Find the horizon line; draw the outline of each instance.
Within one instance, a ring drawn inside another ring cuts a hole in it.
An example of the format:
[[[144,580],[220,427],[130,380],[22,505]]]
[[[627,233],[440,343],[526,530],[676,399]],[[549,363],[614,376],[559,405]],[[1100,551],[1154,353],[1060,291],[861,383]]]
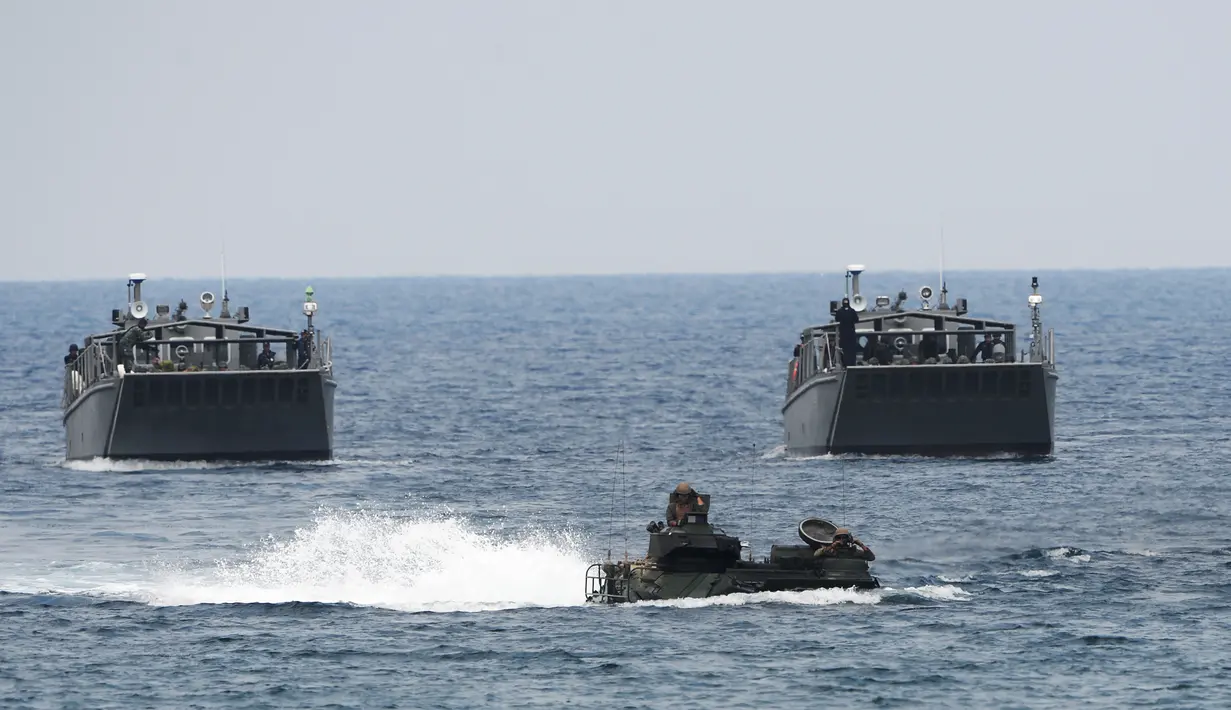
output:
[[[318,281],[428,279],[535,279],[665,277],[748,276],[823,276],[827,274],[845,274],[845,269],[813,271],[790,270],[778,271],[666,271],[630,272],[506,273],[446,273],[342,275],[329,276],[321,275],[240,276],[228,275],[229,280],[249,281],[262,280],[314,280]],[[1009,268],[1002,267],[946,268],[948,274],[958,273],[1104,272],[1214,271],[1231,269],[1229,265],[1200,266],[1060,267]],[[118,279],[128,279],[126,274],[113,277],[0,279],[0,284],[40,284],[109,282]],[[900,274],[933,274],[933,269],[886,269],[882,270],[867,270],[863,273]],[[157,277],[162,280],[177,281],[198,281],[218,278],[219,274]]]

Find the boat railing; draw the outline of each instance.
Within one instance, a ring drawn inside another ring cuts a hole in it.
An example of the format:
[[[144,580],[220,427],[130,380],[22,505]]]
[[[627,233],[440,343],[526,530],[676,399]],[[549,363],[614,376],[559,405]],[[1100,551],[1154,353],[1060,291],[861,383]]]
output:
[[[829,333],[823,333],[800,345],[799,356],[792,358],[788,366],[787,391],[788,396],[818,373],[827,373],[840,367],[840,351],[836,344],[836,335]]]
[[[624,586],[626,582],[618,576],[609,575],[604,568],[604,563],[593,563],[587,569],[585,579],[585,600],[590,603],[614,603],[626,601],[626,596]]]
[[[969,364],[1009,364],[1029,362],[1031,358],[1026,352],[1017,358],[1013,348],[1016,332],[1010,328],[987,327],[974,329],[857,331],[857,338],[872,335],[879,336],[895,355],[892,361],[872,364],[863,359],[864,347],[857,347],[856,366],[861,367],[876,364],[885,365],[900,364],[962,364],[962,356],[969,358]],[[801,344],[799,356],[792,358],[788,364],[787,381],[787,397],[818,374],[828,374],[846,369],[842,364],[841,350],[838,345],[836,329],[815,329],[811,339]],[[978,342],[976,338],[987,334],[1004,336],[1004,358],[986,359],[981,363],[974,363],[973,351]],[[957,352],[957,359],[939,357],[934,361],[919,362],[912,351],[924,338],[940,338],[940,354]],[[1055,365],[1055,350],[1054,331],[1049,329],[1043,338],[1038,351],[1044,364]]]
[[[327,337],[321,341],[320,349],[316,356],[316,366],[320,369],[326,371],[332,370],[332,345],[331,338]]]
[[[1021,351],[1022,362],[1038,362],[1050,367],[1055,367],[1055,342],[1054,329],[1050,329],[1041,336],[1037,342],[1032,339],[1030,349]]]
[[[114,361],[100,343],[92,343],[79,351],[77,359],[65,366],[62,400],[62,407],[67,408],[90,387],[102,379],[113,376],[115,372]]]
[[[97,382],[119,376],[118,364],[126,364],[130,368],[155,372],[257,370],[257,351],[265,343],[286,345],[286,360],[274,361],[273,370],[332,369],[332,343],[330,338],[317,339],[313,338],[306,358],[299,357],[296,338],[283,336],[271,337],[200,339],[150,339],[136,345],[125,355],[118,337],[97,340],[79,350],[77,359],[65,366],[61,406],[66,409]],[[238,362],[233,362],[229,345],[239,344],[246,352],[239,353]],[[162,354],[171,356],[163,359]]]

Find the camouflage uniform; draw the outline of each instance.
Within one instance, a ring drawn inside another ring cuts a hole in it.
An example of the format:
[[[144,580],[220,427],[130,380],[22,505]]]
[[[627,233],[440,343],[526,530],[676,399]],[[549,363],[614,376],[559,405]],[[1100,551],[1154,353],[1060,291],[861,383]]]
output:
[[[130,370],[133,365],[133,348],[149,339],[153,338],[154,334],[151,332],[145,331],[141,325],[137,324],[132,326],[126,330],[119,342],[119,358],[125,366],[126,370]]]
[[[860,559],[872,562],[875,558],[874,553],[861,542],[854,538],[846,528],[838,528],[835,532],[833,541],[829,545],[816,550],[813,556],[847,559]],[[844,541],[837,539],[844,536],[848,540]]]
[[[682,482],[670,495],[667,510],[667,520],[669,525],[673,525],[683,520],[686,513],[700,506],[701,501],[696,491],[687,484]]]

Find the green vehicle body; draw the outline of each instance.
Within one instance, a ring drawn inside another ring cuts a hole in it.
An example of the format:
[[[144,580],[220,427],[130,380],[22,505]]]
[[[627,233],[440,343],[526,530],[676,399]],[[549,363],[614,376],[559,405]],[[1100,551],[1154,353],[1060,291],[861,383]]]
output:
[[[738,538],[727,534],[708,522],[709,495],[701,495],[702,504],[676,526],[665,528],[653,523],[647,528],[650,532],[649,547],[645,558],[634,560],[609,560],[591,565],[586,573],[586,598],[589,603],[613,603],[711,597],[729,594],[839,588],[871,589],[881,586],[864,559],[815,557],[815,550],[829,544],[835,525],[814,517],[800,523],[799,534],[805,545],[774,545],[768,557],[754,562]]]

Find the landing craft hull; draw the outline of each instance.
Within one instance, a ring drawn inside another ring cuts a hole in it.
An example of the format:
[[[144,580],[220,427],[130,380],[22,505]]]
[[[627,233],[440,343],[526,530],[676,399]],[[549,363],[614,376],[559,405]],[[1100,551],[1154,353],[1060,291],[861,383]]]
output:
[[[64,415],[68,460],[95,458],[169,460],[320,460],[332,457],[334,379],[320,370],[269,370],[261,371],[140,373],[102,380],[77,397]]]
[[[1028,456],[1046,456],[1053,452],[1056,373],[1036,363],[1008,364],[960,364],[857,367],[812,378],[792,394],[783,409],[786,450],[789,455],[816,455],[833,453],[943,455],[980,455],[1004,453]]]

